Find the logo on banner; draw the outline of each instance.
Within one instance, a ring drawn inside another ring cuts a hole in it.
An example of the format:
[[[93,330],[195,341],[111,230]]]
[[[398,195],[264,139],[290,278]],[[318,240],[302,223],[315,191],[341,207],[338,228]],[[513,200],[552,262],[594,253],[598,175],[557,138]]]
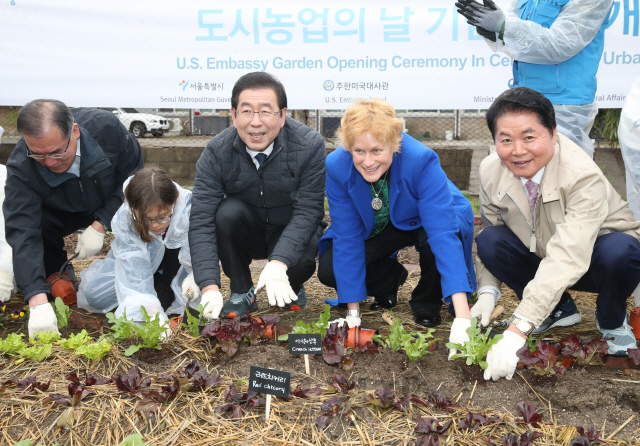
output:
[[[183,80],[180,84],[179,82],[179,86],[181,86],[183,91],[185,91],[185,90],[189,83],[190,82],[186,81]]]
[[[323,84],[323,86],[326,91],[330,91],[334,89],[334,82],[330,80],[326,80]]]

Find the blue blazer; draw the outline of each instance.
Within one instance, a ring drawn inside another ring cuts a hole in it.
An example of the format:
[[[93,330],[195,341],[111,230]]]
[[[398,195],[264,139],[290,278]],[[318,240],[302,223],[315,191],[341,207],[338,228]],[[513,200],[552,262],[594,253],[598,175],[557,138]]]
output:
[[[392,224],[399,229],[408,231],[423,227],[436,260],[436,265],[440,273],[444,301],[450,301],[450,296],[457,292],[472,293],[477,287],[472,257],[473,229],[474,216],[470,203],[448,179],[441,167],[436,153],[403,132],[400,151],[394,154],[391,166],[389,193],[390,219]],[[370,186],[355,168],[351,154],[340,147],[326,157],[327,184],[326,190],[330,208],[331,225],[319,242],[319,254],[322,255],[333,242],[334,272],[337,284],[338,301],[342,303],[363,301],[367,296],[365,281],[365,255],[364,242],[374,229],[375,222]]]

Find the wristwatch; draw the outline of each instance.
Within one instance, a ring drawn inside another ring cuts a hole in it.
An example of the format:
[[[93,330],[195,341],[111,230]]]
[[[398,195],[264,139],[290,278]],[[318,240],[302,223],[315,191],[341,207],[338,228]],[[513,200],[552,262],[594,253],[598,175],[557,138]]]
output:
[[[523,320],[519,318],[513,318],[511,321],[519,332],[528,337],[530,333],[534,330],[535,326],[530,322]]]

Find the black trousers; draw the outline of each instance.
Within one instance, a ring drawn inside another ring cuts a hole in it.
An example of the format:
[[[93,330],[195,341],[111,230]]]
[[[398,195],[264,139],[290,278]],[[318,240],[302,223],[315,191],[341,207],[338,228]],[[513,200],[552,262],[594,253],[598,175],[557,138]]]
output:
[[[365,250],[365,267],[366,273],[365,282],[368,295],[381,298],[396,293],[400,276],[406,269],[394,258],[390,257],[397,251],[408,246],[416,246],[420,252],[419,260],[421,271],[420,279],[412,294],[410,305],[415,314],[438,314],[444,300],[441,285],[441,276],[436,266],[435,258],[429,245],[427,235],[423,228],[409,231],[404,231],[396,228],[390,221],[381,233],[364,242]],[[320,257],[318,269],[318,278],[324,284],[333,288],[337,287],[333,265],[333,245]]]
[[[162,261],[154,275],[154,288],[156,292],[163,309],[166,311],[175,299],[175,295],[171,287],[171,283],[178,271],[181,265],[178,259],[180,248],[175,249],[165,249],[165,252]]]
[[[45,276],[48,277],[53,273],[58,272],[68,257],[65,248],[64,237],[69,235],[80,229],[84,229],[93,223],[96,219],[93,215],[86,213],[73,213],[60,210],[43,207],[41,223],[44,255],[43,259],[45,270]]]
[[[232,293],[245,293],[254,285],[252,279],[249,266],[253,259],[268,259],[286,226],[266,224],[259,218],[250,206],[240,199],[227,197],[220,203],[216,216],[216,228],[218,253],[224,273],[230,280],[230,288]],[[306,246],[303,256],[296,265],[290,266],[287,271],[290,284],[294,292],[298,293],[306,281],[312,276],[316,269],[316,257],[318,250],[318,241],[323,232],[323,226],[320,225]]]
[[[633,237],[623,233],[610,233],[598,237],[595,242],[589,269],[570,289],[578,291],[598,293],[596,304],[596,317],[601,328],[614,329],[621,326],[626,315],[627,300],[640,281],[640,242]],[[524,289],[534,277],[542,260],[530,251],[508,227],[502,225],[485,228],[476,238],[478,255],[484,264],[493,275],[514,290],[517,296],[521,300]]]

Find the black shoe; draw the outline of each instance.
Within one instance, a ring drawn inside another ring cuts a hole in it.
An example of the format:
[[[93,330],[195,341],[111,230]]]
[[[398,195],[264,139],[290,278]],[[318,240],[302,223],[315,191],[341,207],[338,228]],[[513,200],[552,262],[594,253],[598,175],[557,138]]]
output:
[[[370,310],[375,311],[381,309],[391,309],[397,305],[397,294],[398,290],[405,282],[408,276],[408,271],[401,264],[402,271],[399,276],[398,280],[398,284],[394,294],[382,297],[375,297],[375,301],[370,305]]]
[[[430,314],[425,313],[421,314],[416,314],[414,319],[416,324],[426,327],[435,327],[439,325],[442,321],[440,314]]]

